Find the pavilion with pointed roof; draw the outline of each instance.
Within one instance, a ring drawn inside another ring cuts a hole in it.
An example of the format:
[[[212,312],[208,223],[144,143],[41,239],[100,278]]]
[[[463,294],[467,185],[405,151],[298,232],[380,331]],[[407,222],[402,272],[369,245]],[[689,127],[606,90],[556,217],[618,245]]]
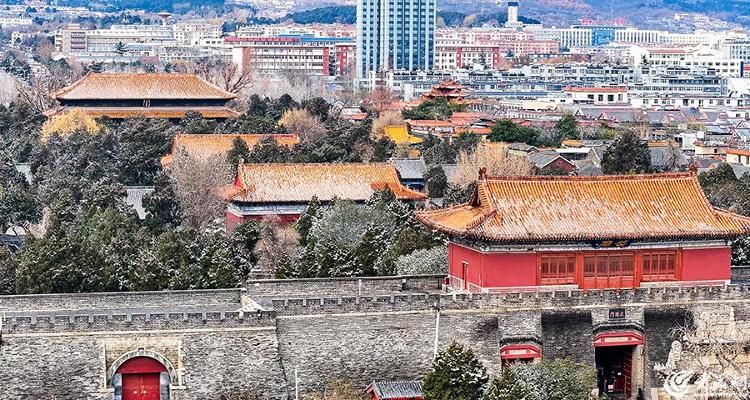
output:
[[[457,289],[482,292],[498,288],[545,286],[563,286],[575,288],[623,288],[657,284],[664,281],[693,282],[728,282],[730,278],[731,256],[730,240],[750,233],[750,218],[712,207],[704,195],[695,175],[690,173],[577,177],[568,176],[492,177],[481,174],[474,194],[468,203],[449,208],[417,212],[417,219],[426,225],[449,236],[449,275],[451,285]]]
[[[114,119],[124,119],[142,115],[148,118],[179,119],[184,117],[185,113],[191,110],[200,113],[204,118],[221,120],[238,116],[237,112],[228,107],[228,103],[237,96],[193,74],[163,73],[88,73],[76,82],[50,95],[60,104],[44,113],[48,116],[54,116],[75,108],[83,109],[86,113],[95,118],[104,116]]]

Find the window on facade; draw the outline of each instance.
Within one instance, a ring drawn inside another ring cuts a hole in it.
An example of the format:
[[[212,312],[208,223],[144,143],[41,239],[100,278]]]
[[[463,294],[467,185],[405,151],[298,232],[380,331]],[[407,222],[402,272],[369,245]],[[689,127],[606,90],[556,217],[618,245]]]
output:
[[[676,280],[676,252],[648,252],[643,254],[643,281],[661,281]]]
[[[572,254],[552,254],[540,256],[540,283],[544,285],[550,285],[571,284],[575,283],[575,256]]]
[[[601,253],[603,254],[589,255],[584,256],[584,278],[605,279],[610,278],[633,277],[634,273],[634,255],[631,253]]]

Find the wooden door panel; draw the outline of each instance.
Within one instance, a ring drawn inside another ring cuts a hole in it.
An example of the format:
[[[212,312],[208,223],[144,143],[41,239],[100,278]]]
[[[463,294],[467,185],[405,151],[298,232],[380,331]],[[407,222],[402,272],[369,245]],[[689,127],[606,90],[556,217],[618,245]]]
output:
[[[145,373],[143,374],[123,374],[122,386],[123,400],[160,400],[160,373]]]

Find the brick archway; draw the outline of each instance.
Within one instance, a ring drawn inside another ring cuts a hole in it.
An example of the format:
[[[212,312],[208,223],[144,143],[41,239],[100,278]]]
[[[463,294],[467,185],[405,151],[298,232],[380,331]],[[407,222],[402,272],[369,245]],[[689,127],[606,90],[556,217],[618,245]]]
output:
[[[177,373],[171,362],[161,354],[143,349],[138,349],[122,355],[113,362],[107,373],[107,386],[114,388],[114,398],[118,400],[170,400],[170,386],[177,383]]]

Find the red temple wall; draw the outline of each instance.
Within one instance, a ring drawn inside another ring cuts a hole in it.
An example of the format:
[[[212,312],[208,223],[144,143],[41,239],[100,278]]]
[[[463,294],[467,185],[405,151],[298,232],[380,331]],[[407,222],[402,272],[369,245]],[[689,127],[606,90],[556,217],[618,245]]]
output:
[[[684,249],[682,256],[682,281],[728,280],[731,278],[731,247],[720,247],[718,248],[710,248]]]
[[[467,263],[467,289],[472,289],[471,285],[484,288],[501,287],[537,286],[537,252],[531,252],[485,253],[453,243],[449,243],[449,274],[451,278],[464,279],[463,263]],[[690,248],[682,249],[680,265],[677,269],[677,280],[684,281],[706,281],[729,280],[731,276],[731,249],[726,246],[716,248]],[[633,287],[632,278],[626,286]],[[459,287],[458,281],[454,281],[454,286]],[[630,252],[634,250],[622,250]]]
[[[536,271],[537,266],[535,253],[489,253],[483,255],[482,274],[482,287],[488,287],[507,286],[511,287],[518,286],[534,286],[537,284]]]
[[[449,247],[449,275],[463,280],[463,262],[468,263],[468,283],[482,287],[507,286],[532,286],[536,284],[536,255],[532,253],[482,253],[450,242]]]

